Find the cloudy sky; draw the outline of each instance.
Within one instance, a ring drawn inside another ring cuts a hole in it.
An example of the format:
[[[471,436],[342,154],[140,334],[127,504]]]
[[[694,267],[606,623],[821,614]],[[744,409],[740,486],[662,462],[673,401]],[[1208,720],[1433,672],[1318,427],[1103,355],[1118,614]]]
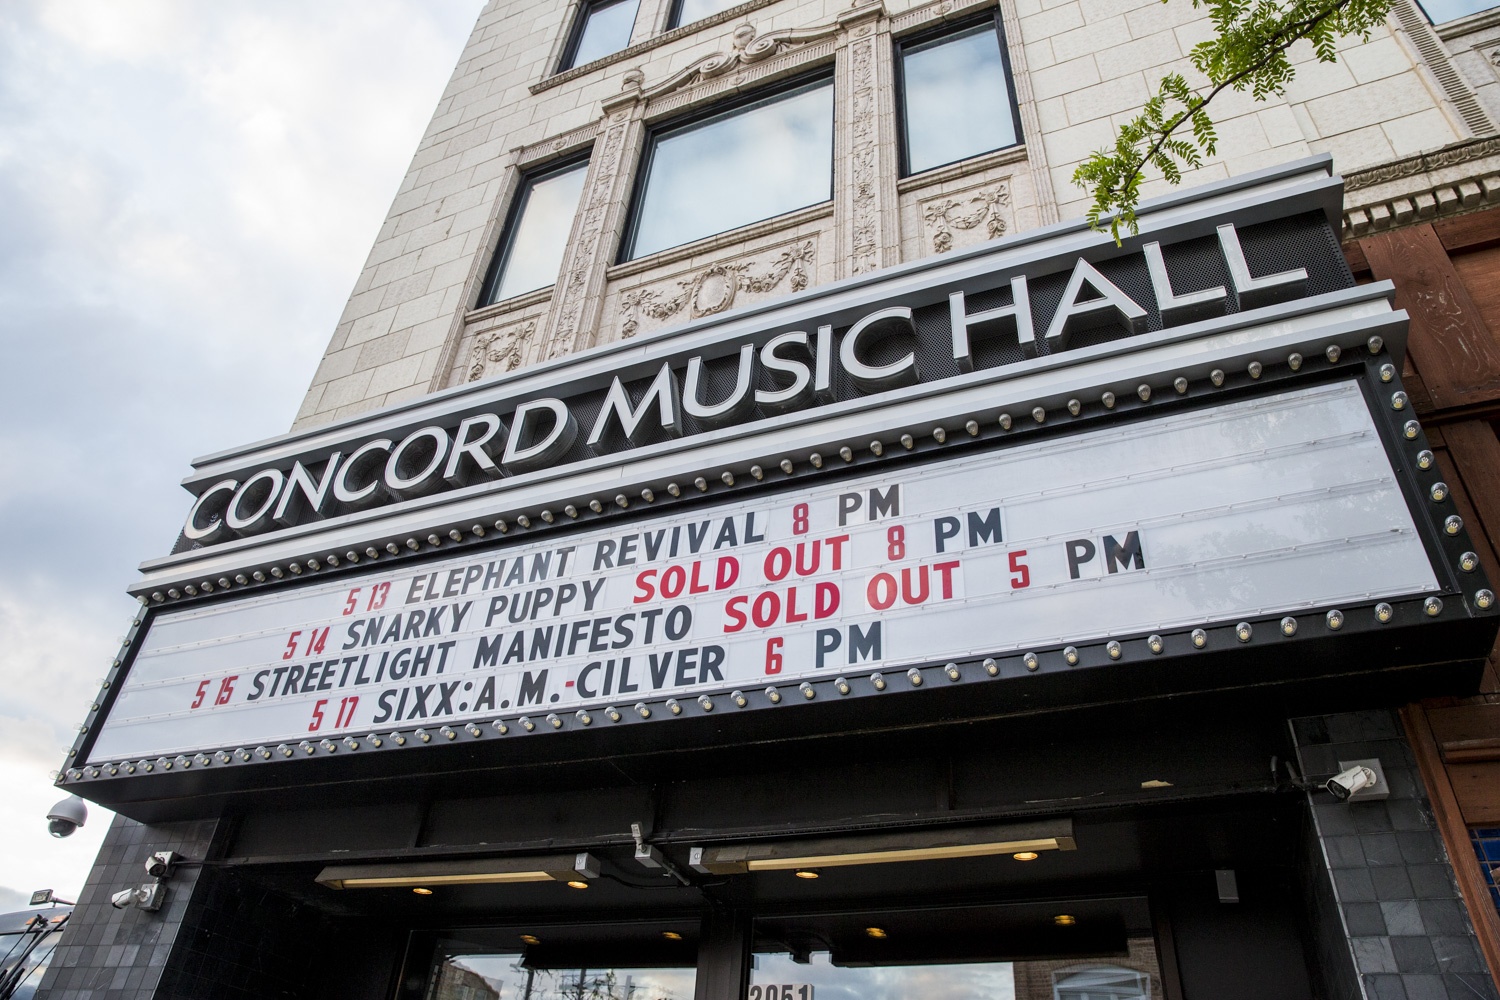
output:
[[[34,889],[79,890],[110,818],[95,807],[85,829],[66,841],[48,837],[43,816],[59,796],[50,783],[136,605],[122,593],[140,561],[168,551],[190,499],[177,484],[194,455],[285,432],[480,7],[481,0],[5,0],[0,6],[0,495],[0,912]]]

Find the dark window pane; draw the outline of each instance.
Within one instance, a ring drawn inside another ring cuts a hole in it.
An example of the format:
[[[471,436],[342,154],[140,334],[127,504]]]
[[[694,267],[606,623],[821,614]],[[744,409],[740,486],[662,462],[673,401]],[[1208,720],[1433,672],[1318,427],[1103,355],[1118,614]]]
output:
[[[670,28],[688,24],[735,6],[744,0],[681,0]]]
[[[998,32],[989,24],[905,49],[902,56],[908,169],[911,174],[1017,143],[1009,83],[1001,55]]]
[[[692,1000],[697,970],[688,968],[536,969],[526,967],[520,954],[486,954],[451,954],[442,957],[431,978],[426,1000]]]
[[[589,4],[584,15],[585,21],[569,67],[582,65],[625,48],[629,43],[640,0],[621,0],[611,4]]]
[[[587,162],[528,182],[504,250],[505,256],[489,302],[495,302],[554,284],[560,268],[587,171]]]
[[[631,257],[639,257],[830,199],[831,193],[833,87],[830,80],[656,138],[638,211]]]

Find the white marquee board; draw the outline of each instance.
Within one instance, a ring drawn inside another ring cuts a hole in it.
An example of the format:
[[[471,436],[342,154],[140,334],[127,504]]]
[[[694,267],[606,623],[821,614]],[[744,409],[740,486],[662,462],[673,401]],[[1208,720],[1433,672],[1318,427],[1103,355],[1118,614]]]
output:
[[[96,762],[547,714],[847,675],[1337,603],[1437,591],[1438,583],[1357,383],[1348,380],[1173,415],[660,516],[616,521],[537,544],[515,543],[274,592],[155,616],[89,756]]]

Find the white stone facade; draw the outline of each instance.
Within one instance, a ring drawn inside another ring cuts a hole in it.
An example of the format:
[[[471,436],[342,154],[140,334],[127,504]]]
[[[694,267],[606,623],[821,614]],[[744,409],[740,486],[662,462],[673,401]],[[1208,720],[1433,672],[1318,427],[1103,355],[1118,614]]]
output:
[[[1080,215],[1089,201],[1070,181],[1076,166],[1142,105],[1165,72],[1191,73],[1187,53],[1210,34],[1209,20],[1186,0],[787,0],[751,0],[697,23],[665,32],[670,0],[642,0],[630,47],[592,63],[554,75],[578,0],[489,0],[406,175],[296,419],[296,428],[325,422],[566,353],[861,272]],[[1454,56],[1409,0],[1400,0],[1389,26],[1366,41],[1348,40],[1336,65],[1321,64],[1299,49],[1300,73],[1286,95],[1257,104],[1246,94],[1226,93],[1213,107],[1220,137],[1218,155],[1184,180],[1191,185],[1327,150],[1342,173],[1365,172],[1366,184],[1350,194],[1346,233],[1395,224],[1403,203],[1413,219],[1431,198],[1431,215],[1492,202],[1500,185],[1480,182],[1500,168],[1494,121],[1500,114],[1500,81],[1489,53],[1500,37],[1486,21],[1474,46],[1450,42]],[[835,158],[832,201],[623,264],[614,263],[648,127],[769,83],[828,67],[835,80]],[[997,8],[1004,24],[1025,144],[906,178],[898,177],[893,39]],[[487,268],[524,172],[589,150],[588,176],[557,285],[476,310]],[[1446,149],[1448,174],[1437,175],[1430,154]],[[1166,190],[1158,180],[1146,186],[1147,196]]]

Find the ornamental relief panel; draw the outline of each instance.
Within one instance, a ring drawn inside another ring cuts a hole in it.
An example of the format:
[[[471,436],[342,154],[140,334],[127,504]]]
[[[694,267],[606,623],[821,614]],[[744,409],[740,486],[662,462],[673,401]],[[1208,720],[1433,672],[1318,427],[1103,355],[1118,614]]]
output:
[[[1005,178],[963,191],[939,195],[919,201],[918,206],[923,225],[925,249],[930,253],[941,253],[1001,237],[1014,230],[1009,178]]]
[[[464,381],[471,382],[516,370],[521,365],[537,327],[537,318],[533,318],[484,331],[475,335],[470,349]]]
[[[631,288],[622,294],[619,301],[620,339],[627,339],[641,333],[668,325],[717,314],[773,294],[786,294],[806,289],[817,266],[817,238],[800,238],[790,243],[762,250],[737,259],[733,258]]]

